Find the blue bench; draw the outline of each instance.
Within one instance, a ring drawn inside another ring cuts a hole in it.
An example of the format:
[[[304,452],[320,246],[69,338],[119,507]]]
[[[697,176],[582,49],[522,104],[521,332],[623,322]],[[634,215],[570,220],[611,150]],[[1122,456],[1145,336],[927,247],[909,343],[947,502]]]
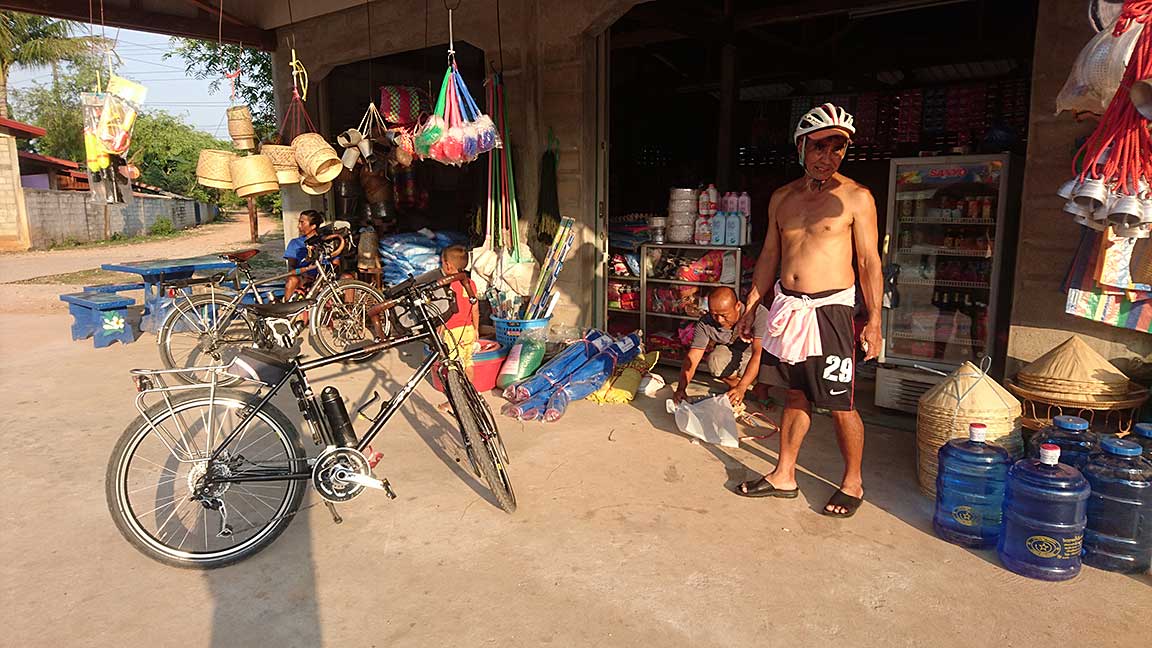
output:
[[[135,304],[135,299],[120,296],[114,293],[89,291],[78,293],[62,294],[59,299],[69,304],[69,312],[73,316],[72,333],[72,340],[80,340],[92,337],[96,348],[103,348],[117,341],[126,344],[135,341],[134,332],[126,321],[127,308]]]
[[[83,287],[84,292],[111,293],[116,293],[124,291],[143,290],[145,286],[142,282],[139,283],[111,284],[88,286]]]

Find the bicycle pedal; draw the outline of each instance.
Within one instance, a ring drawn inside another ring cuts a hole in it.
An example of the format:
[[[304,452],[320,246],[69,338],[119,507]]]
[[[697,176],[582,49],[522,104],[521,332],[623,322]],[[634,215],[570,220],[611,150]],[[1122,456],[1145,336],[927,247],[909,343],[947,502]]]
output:
[[[398,497],[392,489],[389,481],[386,479],[382,481],[384,490],[387,496],[390,500],[394,500]]]

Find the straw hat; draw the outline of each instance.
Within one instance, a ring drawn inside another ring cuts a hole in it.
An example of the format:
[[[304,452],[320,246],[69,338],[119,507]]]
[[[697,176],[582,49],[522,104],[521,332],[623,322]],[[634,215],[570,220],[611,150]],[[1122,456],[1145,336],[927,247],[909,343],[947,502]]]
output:
[[[1118,400],[1130,393],[1130,382],[1128,377],[1078,337],[1074,335],[1020,371],[1014,380],[1018,387],[1044,397],[1051,397],[1066,401],[1092,403]]]
[[[934,496],[939,448],[953,438],[967,438],[969,424],[977,422],[986,424],[988,441],[1004,448],[1015,457],[1022,456],[1024,448],[1020,428],[1022,408],[1018,400],[979,368],[966,361],[954,373],[921,396],[917,413],[917,452],[918,478],[922,492]]]

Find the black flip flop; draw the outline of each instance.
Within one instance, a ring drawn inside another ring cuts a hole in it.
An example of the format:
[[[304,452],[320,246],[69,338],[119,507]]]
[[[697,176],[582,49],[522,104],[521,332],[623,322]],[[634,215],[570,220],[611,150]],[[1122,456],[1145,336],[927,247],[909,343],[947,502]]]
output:
[[[821,511],[823,515],[836,518],[846,519],[852,517],[857,511],[863,502],[863,498],[849,495],[841,490],[837,490],[828,501],[826,505]],[[837,507],[845,509],[843,513],[828,510],[828,507]]]
[[[734,492],[740,496],[754,498],[772,497],[789,499],[798,497],[799,488],[789,489],[791,490],[778,489],[769,482],[766,477],[759,478],[761,479],[744,482],[735,488]],[[745,487],[748,491],[746,492],[740,487]]]

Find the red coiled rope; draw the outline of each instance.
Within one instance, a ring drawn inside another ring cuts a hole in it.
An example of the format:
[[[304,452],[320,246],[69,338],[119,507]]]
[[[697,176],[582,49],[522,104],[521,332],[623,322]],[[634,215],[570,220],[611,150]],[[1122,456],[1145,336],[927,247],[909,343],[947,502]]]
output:
[[[1147,25],[1152,16],[1152,0],[1126,0],[1113,33],[1117,38],[1138,23],[1145,26],[1137,40],[1121,82],[1096,129],[1079,151],[1075,159],[1085,161],[1078,176],[1081,182],[1090,177],[1100,179],[1109,184],[1114,183],[1118,192],[1133,195],[1140,191],[1142,182],[1152,181],[1152,139],[1147,122],[1137,111],[1128,93],[1136,81],[1152,77],[1152,25]],[[1107,159],[1102,159],[1107,150]]]

